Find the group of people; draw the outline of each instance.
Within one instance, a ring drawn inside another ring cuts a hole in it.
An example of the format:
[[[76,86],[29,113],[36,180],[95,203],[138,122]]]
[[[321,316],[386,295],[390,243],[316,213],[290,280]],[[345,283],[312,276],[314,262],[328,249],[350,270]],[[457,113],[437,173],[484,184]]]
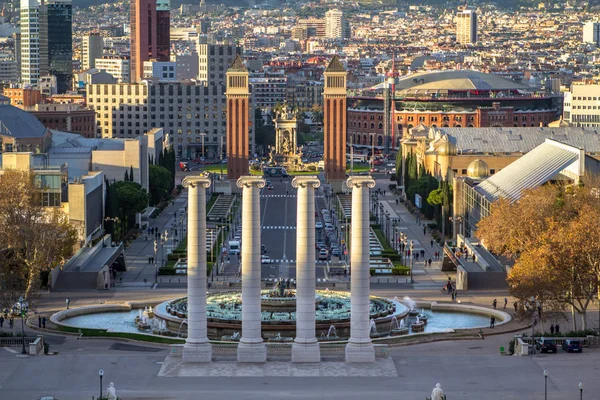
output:
[[[3,326],[4,321],[7,320],[9,325],[9,328],[12,329],[14,325],[14,318],[12,315],[4,314],[5,315],[0,315],[0,328],[4,327]]]

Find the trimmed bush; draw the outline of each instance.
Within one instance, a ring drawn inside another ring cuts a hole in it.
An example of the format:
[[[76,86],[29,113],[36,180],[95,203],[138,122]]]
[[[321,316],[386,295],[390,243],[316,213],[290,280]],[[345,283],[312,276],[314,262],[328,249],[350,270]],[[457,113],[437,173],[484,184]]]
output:
[[[392,269],[392,275],[409,275],[410,273],[410,267],[404,266],[394,266]]]
[[[158,274],[161,275],[174,275],[176,274],[176,270],[174,268],[170,267],[160,267],[158,270]]]

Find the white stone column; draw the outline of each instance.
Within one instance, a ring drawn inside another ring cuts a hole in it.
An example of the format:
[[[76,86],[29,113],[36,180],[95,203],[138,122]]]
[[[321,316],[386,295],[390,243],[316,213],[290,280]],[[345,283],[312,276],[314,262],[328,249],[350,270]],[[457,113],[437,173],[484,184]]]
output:
[[[237,186],[242,188],[242,238],[241,247],[242,295],[242,336],[237,351],[237,362],[266,362],[266,348],[261,335],[261,243],[260,220],[260,189],[265,186],[265,181],[261,178],[250,176],[241,176],[237,182]]]
[[[369,298],[370,292],[369,251],[369,188],[375,187],[375,182],[370,176],[360,177],[355,176],[347,179],[347,186],[352,189],[351,252],[351,334],[345,350],[345,357],[347,362],[375,362],[374,348],[370,338]]]
[[[305,176],[292,179],[292,186],[297,188],[297,223],[296,230],[297,234],[296,247],[296,337],[292,349],[292,362],[320,362],[320,347],[316,337],[315,276],[315,207],[314,190],[320,186],[320,182],[316,176]]]
[[[188,226],[187,247],[188,265],[187,269],[188,293],[188,306],[187,311],[188,335],[182,354],[183,361],[196,363],[212,361],[212,349],[207,334],[206,302],[207,298],[207,266],[206,235],[206,190],[212,182],[204,176],[188,176],[183,181],[183,186],[188,189]]]

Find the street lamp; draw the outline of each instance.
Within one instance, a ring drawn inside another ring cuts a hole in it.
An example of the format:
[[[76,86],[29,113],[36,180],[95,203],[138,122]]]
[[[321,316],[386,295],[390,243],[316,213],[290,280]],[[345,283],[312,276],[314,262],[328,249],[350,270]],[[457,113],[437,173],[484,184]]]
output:
[[[547,400],[547,387],[548,375],[548,371],[545,369],[544,368],[543,375],[544,373],[545,385],[545,395],[544,399]]]
[[[579,385],[578,385],[580,393],[580,400],[582,400],[583,392],[583,383],[581,382],[579,382]]]
[[[27,303],[23,297],[24,296],[20,296],[18,300],[19,305],[19,309],[21,317],[22,325],[22,354],[27,354],[25,347],[25,340],[24,325],[24,321],[27,310],[28,303]]]
[[[100,394],[99,398],[102,398],[102,381],[104,373],[103,369],[100,369],[99,371],[100,387]]]
[[[412,284],[414,283],[413,276],[413,259],[414,255],[413,254],[414,248],[414,244],[412,240],[410,242],[410,283]]]

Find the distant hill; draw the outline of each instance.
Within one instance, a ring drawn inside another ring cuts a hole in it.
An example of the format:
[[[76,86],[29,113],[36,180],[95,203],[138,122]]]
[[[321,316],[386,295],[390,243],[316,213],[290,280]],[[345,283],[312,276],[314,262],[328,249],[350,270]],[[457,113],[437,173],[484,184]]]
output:
[[[256,4],[256,0],[206,0],[206,4],[224,4],[228,6],[251,6]],[[73,0],[73,5],[79,7],[83,8],[91,6],[103,4],[108,2],[108,0]],[[171,0],[170,3],[172,9],[177,9],[182,4],[199,4],[200,0],[196,1],[182,0]]]

